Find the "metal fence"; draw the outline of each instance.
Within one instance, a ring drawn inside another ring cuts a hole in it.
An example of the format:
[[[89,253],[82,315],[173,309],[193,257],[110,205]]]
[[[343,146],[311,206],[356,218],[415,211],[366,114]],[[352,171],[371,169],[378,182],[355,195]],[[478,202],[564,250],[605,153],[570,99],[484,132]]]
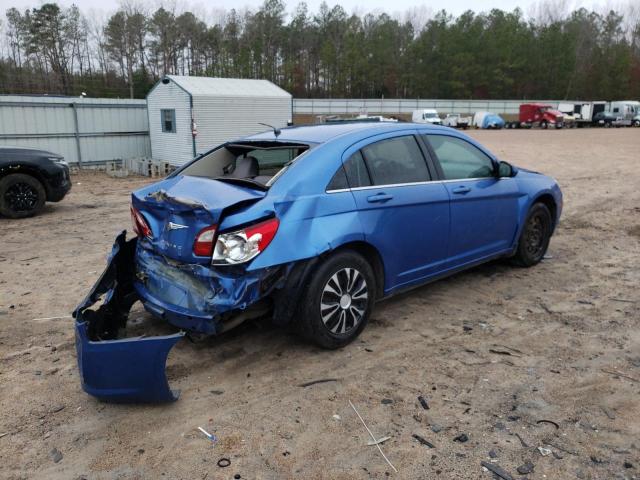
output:
[[[150,157],[150,149],[146,101],[71,97],[0,95],[0,145],[8,145],[42,149],[63,155],[68,162],[80,164],[100,163],[121,159],[144,157]]]
[[[424,99],[293,99],[293,112],[297,115],[367,114],[411,114],[414,110],[425,109],[436,109],[441,113],[450,113],[469,114],[478,111],[488,111],[499,114],[518,114],[519,105],[526,102],[540,102],[550,104],[555,108],[562,102],[572,103],[572,101],[544,100],[449,100]]]

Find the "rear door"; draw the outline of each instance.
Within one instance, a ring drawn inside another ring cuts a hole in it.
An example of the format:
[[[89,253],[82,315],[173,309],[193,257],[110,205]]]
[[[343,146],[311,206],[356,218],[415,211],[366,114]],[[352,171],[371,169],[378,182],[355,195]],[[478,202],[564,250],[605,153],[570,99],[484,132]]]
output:
[[[427,141],[435,157],[436,164],[450,199],[450,213],[451,223],[448,255],[452,268],[479,260],[510,249],[517,229],[519,192],[515,178],[497,178],[494,173],[494,161],[487,154],[471,143],[461,138],[443,134],[427,134],[422,137]]]
[[[404,132],[384,135],[360,143],[345,152],[343,159],[348,181],[355,198],[366,240],[377,248],[381,255],[385,269],[385,292],[414,283],[437,271],[446,259],[449,224],[448,194],[441,182],[434,182],[423,151],[415,135]]]

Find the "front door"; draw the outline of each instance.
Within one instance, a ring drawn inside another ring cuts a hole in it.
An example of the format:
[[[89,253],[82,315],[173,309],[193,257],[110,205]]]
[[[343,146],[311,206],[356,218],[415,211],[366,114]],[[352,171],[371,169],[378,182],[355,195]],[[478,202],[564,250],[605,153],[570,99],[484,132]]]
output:
[[[450,201],[451,226],[448,253],[450,264],[454,267],[477,261],[507,250],[512,246],[518,225],[518,201],[519,193],[515,178],[498,178],[495,174],[494,161],[483,151],[471,143],[461,138],[443,134],[428,134],[424,136],[434,151]]]

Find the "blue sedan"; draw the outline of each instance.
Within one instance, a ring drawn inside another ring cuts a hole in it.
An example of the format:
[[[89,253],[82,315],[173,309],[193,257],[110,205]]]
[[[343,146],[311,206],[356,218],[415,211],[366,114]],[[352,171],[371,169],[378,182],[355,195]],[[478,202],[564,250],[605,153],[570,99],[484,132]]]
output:
[[[290,325],[305,338],[324,348],[341,348],[355,339],[366,326],[377,300],[497,258],[509,257],[516,266],[531,267],[542,260],[561,214],[563,197],[555,179],[502,162],[476,141],[450,128],[404,123],[349,123],[332,125],[304,126],[270,131],[223,144],[193,160],[162,181],[136,191],[132,194],[131,213],[136,237],[127,241],[124,233],[118,237],[107,270],[75,313],[79,361],[85,390],[101,398],[122,401],[175,399],[164,377],[164,361],[169,350],[183,335],[211,335],[226,331],[246,319],[269,315],[278,326]],[[119,340],[118,333],[126,324],[127,312],[139,300],[147,311],[180,329],[176,335]],[[108,301],[96,311],[89,308],[104,292]],[[128,372],[111,377],[103,365]]]

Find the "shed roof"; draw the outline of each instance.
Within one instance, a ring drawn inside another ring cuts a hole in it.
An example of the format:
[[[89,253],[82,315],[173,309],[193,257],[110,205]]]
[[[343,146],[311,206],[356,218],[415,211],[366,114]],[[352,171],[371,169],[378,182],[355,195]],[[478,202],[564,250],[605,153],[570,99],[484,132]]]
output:
[[[282,97],[291,98],[291,94],[267,80],[204,77],[167,75],[166,77],[175,83],[193,96],[220,96],[231,97],[235,96],[250,97]]]

